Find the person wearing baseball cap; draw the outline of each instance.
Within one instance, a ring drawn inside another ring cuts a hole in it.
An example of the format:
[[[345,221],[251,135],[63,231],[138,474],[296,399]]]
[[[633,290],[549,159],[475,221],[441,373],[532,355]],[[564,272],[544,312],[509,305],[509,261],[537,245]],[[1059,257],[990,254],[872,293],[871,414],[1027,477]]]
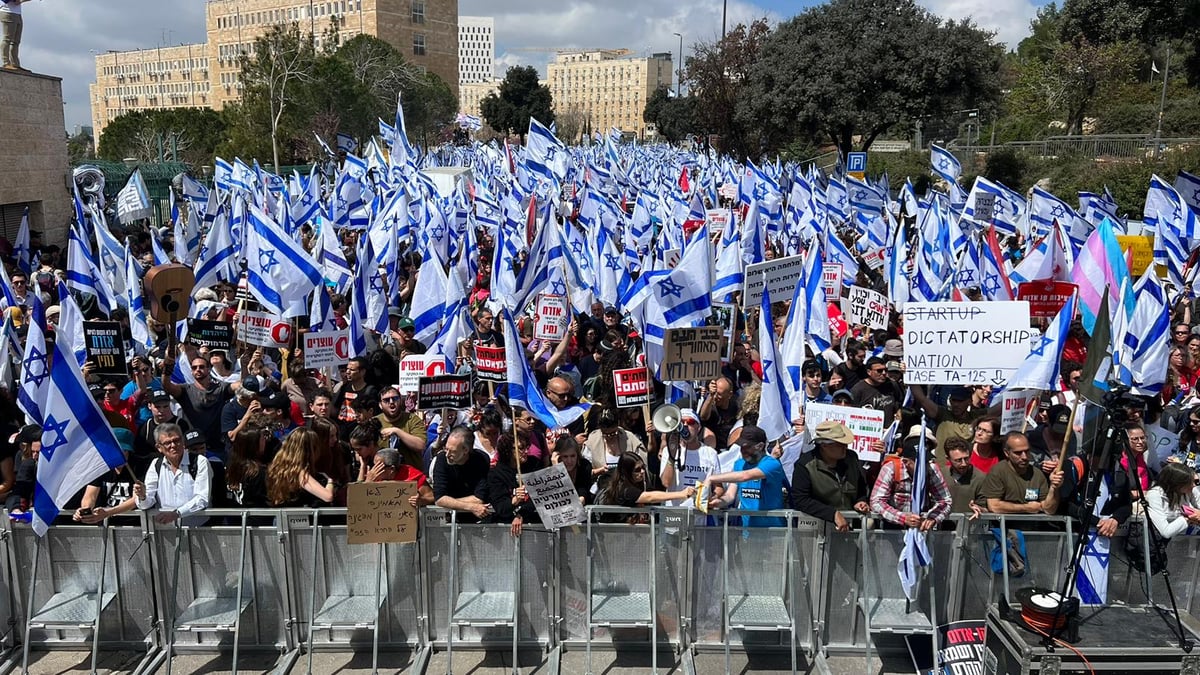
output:
[[[854,435],[843,422],[827,420],[816,425],[813,437],[815,450],[800,457],[794,466],[791,487],[792,505],[802,512],[835,524],[839,532],[849,531],[849,522],[840,511],[851,510],[864,514],[869,511],[867,484],[858,456],[849,447],[854,441]]]
[[[920,385],[910,385],[913,401],[923,409],[928,419],[937,422],[935,434],[939,445],[936,460],[940,465],[946,462],[944,451],[946,440],[951,437],[958,437],[969,440],[973,438],[972,423],[988,414],[987,404],[972,406],[974,391],[971,387],[959,386],[949,388],[947,405],[942,405],[928,396],[924,387]]]
[[[750,511],[765,511],[785,508],[786,504],[784,492],[785,474],[782,464],[767,452],[768,439],[764,430],[756,425],[742,426],[738,442],[741,457],[736,461],[733,472],[710,474],[703,485],[711,496],[714,486],[728,484],[720,496],[710,497],[709,508],[727,508],[736,503],[738,509]],[[743,524],[755,527],[769,527],[782,526],[786,523],[782,517],[753,517],[743,519]]]
[[[898,458],[892,457],[884,461],[870,495],[871,510],[893,526],[900,527],[918,528],[923,532],[929,531],[945,519],[951,510],[952,497],[941,473],[929,459],[937,443],[933,433],[920,425],[913,425],[905,438]],[[921,503],[923,510],[919,513],[911,511],[913,502],[912,489],[918,461],[926,462],[925,481],[925,494]],[[923,435],[925,443],[923,456],[921,445]]]
[[[718,456],[714,448],[715,440],[711,431],[703,428],[698,415],[693,408],[683,408],[680,412],[680,426],[676,432],[665,434],[658,445],[660,449],[659,474],[664,489],[671,492],[679,492],[690,486],[695,486],[720,469]],[[670,506],[685,506],[686,500],[669,501]]]

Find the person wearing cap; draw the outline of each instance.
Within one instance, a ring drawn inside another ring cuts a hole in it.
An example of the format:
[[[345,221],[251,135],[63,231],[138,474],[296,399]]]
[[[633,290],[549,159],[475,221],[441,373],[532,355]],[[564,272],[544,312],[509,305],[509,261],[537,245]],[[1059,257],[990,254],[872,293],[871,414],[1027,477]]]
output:
[[[196,430],[204,434],[209,448],[224,450],[226,446],[221,421],[221,416],[224,406],[243,385],[239,382],[228,383],[214,378],[210,361],[195,351],[184,346],[182,350],[186,356],[195,382],[181,385],[171,381],[170,376],[174,369],[175,359],[171,355],[163,360],[162,389],[180,403],[184,415]],[[252,354],[248,353],[242,357],[248,360]]]
[[[184,432],[192,430],[191,424],[184,418],[176,414],[172,404],[173,400],[162,388],[151,390],[147,397],[152,418],[139,427],[134,437],[132,453],[126,458],[135,477],[143,477],[151,462],[159,456],[154,433],[158,426],[169,423],[177,424]]]
[[[870,509],[866,479],[857,456],[848,446],[855,441],[853,434],[843,422],[828,420],[818,424],[813,434],[814,451],[801,456],[794,465],[791,486],[791,498],[793,506],[802,512],[835,524],[838,531],[849,531],[849,523],[840,511],[851,510],[866,514]]]
[[[1058,459],[1065,443],[1068,443],[1068,433],[1071,417],[1071,408],[1065,405],[1056,404],[1051,406],[1047,414],[1047,422],[1029,431],[1028,438],[1031,450],[1031,461],[1046,474],[1053,472],[1058,466]],[[1069,451],[1068,456],[1076,453]]]
[[[264,392],[261,401],[261,409],[267,421],[267,425],[273,432],[276,438],[281,441],[289,433],[298,426],[291,415],[293,403],[289,397],[283,392],[269,390]]]
[[[893,525],[919,529],[923,532],[928,531],[944,520],[951,510],[952,498],[942,475],[935,463],[930,460],[931,451],[936,445],[936,439],[931,431],[925,429],[924,434],[926,449],[923,457],[921,451],[922,427],[914,424],[904,439],[899,458],[889,457],[881,465],[879,474],[870,495],[871,511]],[[925,481],[926,493],[921,503],[924,509],[921,513],[912,512],[913,497],[912,490],[918,461],[926,462]]]
[[[180,520],[182,524],[190,526],[202,524],[205,519],[196,515],[209,507],[211,491],[211,470],[207,457],[187,451],[184,433],[177,424],[162,424],[155,430],[156,444],[162,457],[154,461],[147,472],[144,484],[136,484],[134,494],[137,507],[146,511],[158,505],[159,511],[154,517],[158,524],[167,524]]]
[[[986,502],[987,510],[992,513],[1015,514],[1056,514],[1058,507],[1058,487],[1063,483],[1062,471],[1054,471],[1049,478],[1030,462],[1030,445],[1026,435],[1019,432],[1011,432],[1005,436],[1004,444],[1005,460],[996,464],[989,473],[980,488],[980,495]]]
[[[735,504],[737,509],[749,511],[766,511],[786,508],[785,488],[786,478],[783,467],[779,460],[767,452],[768,439],[764,430],[757,426],[752,425],[742,427],[738,443],[741,457],[735,462],[734,471],[711,474],[703,482],[709,496],[710,508],[727,508]],[[743,519],[743,524],[755,527],[771,527],[782,526],[786,523],[782,517],[751,517]],[[717,485],[724,486],[724,492],[719,494],[714,491]]]
[[[843,407],[852,407],[854,404],[854,395],[849,389],[840,389],[831,394],[831,401],[832,405]]]
[[[37,458],[41,450],[41,442],[43,431],[41,425],[31,424],[22,427],[8,439],[10,445],[14,446],[16,451],[10,469],[11,478],[6,475],[3,482],[7,488],[4,505],[9,512],[23,511],[31,508],[36,481]]]
[[[98,523],[109,517],[131,511],[136,508],[135,486],[139,481],[127,463],[105,473],[94,480],[85,488],[79,507],[73,514],[73,520],[89,524]],[[134,442],[134,434],[124,429],[114,429],[114,434],[128,462],[133,450]]]
[[[884,415],[883,424],[885,428],[890,426],[904,398],[903,390],[896,382],[888,377],[884,360],[873,356],[865,364],[867,376],[851,389],[855,405],[859,407],[882,411]]]
[[[883,346],[882,353],[885,361],[896,360],[894,361],[901,362],[903,358],[903,344],[902,340],[893,338],[885,341]]]
[[[949,437],[958,437],[969,440],[972,438],[972,423],[989,413],[986,406],[972,407],[974,392],[970,387],[952,387],[949,392],[947,405],[940,405],[928,396],[924,387],[920,385],[909,385],[913,400],[923,409],[928,419],[938,422],[935,433],[938,444],[937,462],[942,465],[946,460],[942,449]]]
[[[659,476],[664,489],[670,492],[678,492],[689,486],[695,486],[719,470],[719,460],[715,449],[706,442],[706,432],[711,440],[711,432],[701,426],[698,414],[692,408],[683,408],[680,412],[680,424],[677,431],[665,434],[660,444],[660,465]],[[682,506],[687,504],[684,500],[668,502],[672,506]]]

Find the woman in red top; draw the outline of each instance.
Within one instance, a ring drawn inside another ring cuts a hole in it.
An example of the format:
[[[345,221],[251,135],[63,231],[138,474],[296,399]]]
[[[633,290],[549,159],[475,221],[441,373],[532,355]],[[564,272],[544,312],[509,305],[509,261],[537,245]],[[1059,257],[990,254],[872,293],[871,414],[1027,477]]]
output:
[[[972,427],[973,435],[971,450],[970,463],[981,473],[987,474],[999,461],[1001,457],[1001,449],[998,419],[991,417],[985,417],[975,421]]]
[[[1185,347],[1173,346],[1170,352],[1168,364],[1167,380],[1162,391],[1163,404],[1169,404],[1174,401],[1187,398],[1191,393],[1196,382],[1197,376],[1190,354]]]

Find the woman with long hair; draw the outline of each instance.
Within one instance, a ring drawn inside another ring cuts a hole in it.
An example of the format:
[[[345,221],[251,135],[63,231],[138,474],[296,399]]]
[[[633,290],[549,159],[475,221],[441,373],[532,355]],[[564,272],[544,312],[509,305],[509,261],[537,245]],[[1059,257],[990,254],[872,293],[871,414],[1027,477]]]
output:
[[[288,434],[268,470],[268,497],[271,505],[282,507],[307,507],[317,508],[331,505],[334,500],[336,489],[335,481],[326,475],[314,476],[312,461],[317,452],[317,433],[306,427],[299,427]]]
[[[267,443],[272,435],[266,430],[257,426],[247,425],[240,430],[234,438],[228,458],[225,475],[227,488],[235,503],[244,508],[265,508],[269,506],[267,491],[267,467],[264,462]]]
[[[352,452],[352,461],[356,468],[356,482],[363,482],[367,480],[367,474],[375,462],[375,455],[380,446],[382,435],[382,424],[377,418],[369,418],[360,422],[352,430],[349,436],[349,445]]]
[[[593,498],[591,490],[596,480],[591,462],[581,455],[578,441],[568,434],[559,438],[555,445],[551,458],[551,464],[561,464],[565,467],[574,487],[584,505],[590,504]]]
[[[993,417],[984,417],[975,421],[972,426],[972,434],[970,462],[980,473],[985,474],[998,463],[1002,456],[1001,437],[999,433],[999,420]]]
[[[525,522],[540,523],[540,519],[517,474],[525,474],[542,469],[541,460],[530,455],[527,447],[522,446],[519,452],[520,467],[515,466],[517,459],[514,455],[514,439],[511,433],[502,433],[497,440],[495,462],[487,476],[488,501],[494,509],[493,522],[500,523],[511,523],[511,533],[518,537]]]
[[[1189,409],[1183,419],[1183,427],[1180,432],[1177,452],[1168,458],[1167,461],[1180,461],[1194,470],[1200,469],[1200,407],[1194,407]]]
[[[318,440],[316,454],[313,459],[313,467],[318,474],[323,473],[333,478],[336,483],[343,485],[348,482],[349,474],[347,459],[349,450],[347,444],[340,440],[338,425],[327,417],[312,417],[307,422],[307,426],[317,433]]]
[[[635,507],[659,504],[673,500],[690,499],[695,493],[695,486],[690,486],[680,491],[651,491],[646,489],[648,483],[647,479],[646,464],[642,457],[632,452],[624,452],[618,461],[615,473],[606,489],[602,494],[601,504],[609,506]],[[622,518],[617,517],[618,522]]]
[[[1197,473],[1182,463],[1174,462],[1165,464],[1155,480],[1154,485],[1146,494],[1149,517],[1159,535],[1168,539],[1185,532],[1190,525],[1200,526],[1200,489],[1197,485]]]
[[[1183,346],[1173,346],[1170,351],[1168,361],[1167,380],[1162,390],[1162,400],[1165,406],[1179,400],[1186,399],[1191,393],[1196,381],[1195,365],[1188,350]]]

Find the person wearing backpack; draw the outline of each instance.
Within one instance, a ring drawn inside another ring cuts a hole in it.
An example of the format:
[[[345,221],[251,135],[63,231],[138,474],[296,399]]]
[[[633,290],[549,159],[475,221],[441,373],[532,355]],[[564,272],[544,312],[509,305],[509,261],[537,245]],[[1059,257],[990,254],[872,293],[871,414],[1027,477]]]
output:
[[[154,517],[158,524],[168,524],[180,519],[183,525],[193,526],[202,524],[205,519],[195,515],[205,510],[210,505],[211,479],[211,470],[207,457],[187,451],[182,430],[177,424],[165,423],[155,429],[156,445],[162,456],[151,462],[143,484],[135,484],[135,496],[137,507],[143,510],[149,510],[157,505],[160,511]]]

